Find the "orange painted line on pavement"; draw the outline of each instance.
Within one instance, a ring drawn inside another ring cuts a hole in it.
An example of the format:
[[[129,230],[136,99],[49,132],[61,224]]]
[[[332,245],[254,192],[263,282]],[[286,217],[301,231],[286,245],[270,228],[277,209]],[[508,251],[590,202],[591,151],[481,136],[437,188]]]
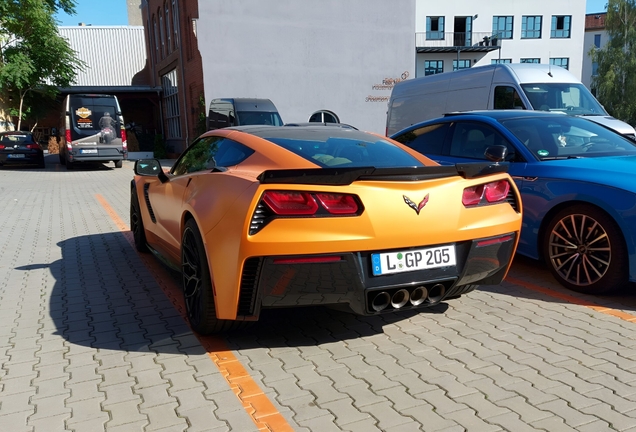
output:
[[[519,285],[531,290],[536,291],[549,296],[555,298],[574,304],[589,308],[603,314],[610,315],[629,322],[636,322],[636,315],[627,313],[591,302],[577,297],[575,296],[555,291],[541,286],[508,276],[505,280],[514,284]]]
[[[280,413],[229,348],[223,339],[217,336],[202,336],[194,333],[228,384],[260,431],[286,432],[294,430]],[[169,299],[187,323],[187,316],[181,288],[173,282],[173,277],[168,270],[155,259],[152,254],[138,253],[138,255],[164,293]],[[117,213],[101,195],[96,194],[96,198],[135,251],[134,239],[127,223],[122,220]]]

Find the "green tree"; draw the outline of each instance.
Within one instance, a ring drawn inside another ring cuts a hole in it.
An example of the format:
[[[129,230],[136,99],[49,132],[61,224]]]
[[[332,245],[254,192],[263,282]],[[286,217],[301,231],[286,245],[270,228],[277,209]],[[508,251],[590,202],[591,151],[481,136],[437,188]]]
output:
[[[20,129],[23,116],[31,107],[25,106],[25,102],[33,104],[40,100],[54,97],[57,93],[57,87],[68,87],[73,81],[78,70],[82,70],[86,66],[77,57],[75,52],[70,47],[67,40],[59,35],[54,15],[58,10],[74,14],[75,0],[0,0],[0,91],[5,101],[13,99],[15,106],[11,107],[18,116],[18,129]]]
[[[596,89],[597,97],[611,115],[632,125],[636,124],[636,0],[608,0],[605,28],[608,35],[608,42],[602,49],[592,48],[590,54],[592,61],[597,63],[598,67],[597,74],[592,80],[592,87]]]

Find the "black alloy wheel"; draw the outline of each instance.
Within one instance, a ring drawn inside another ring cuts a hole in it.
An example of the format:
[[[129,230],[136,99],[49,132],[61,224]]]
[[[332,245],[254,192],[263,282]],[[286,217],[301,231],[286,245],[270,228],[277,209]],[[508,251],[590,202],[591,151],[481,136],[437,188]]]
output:
[[[115,168],[122,168],[123,164],[123,161],[121,160],[116,160],[118,161],[114,161],[114,164]]]
[[[554,277],[564,286],[574,291],[589,294],[603,294],[617,289],[628,281],[628,266],[626,248],[622,234],[615,221],[603,211],[593,206],[578,204],[562,210],[552,218],[546,229],[543,246],[544,258]]]
[[[136,249],[140,252],[148,252],[148,249],[146,241],[145,231],[136,189],[131,189],[130,214],[130,227],[132,232]]]

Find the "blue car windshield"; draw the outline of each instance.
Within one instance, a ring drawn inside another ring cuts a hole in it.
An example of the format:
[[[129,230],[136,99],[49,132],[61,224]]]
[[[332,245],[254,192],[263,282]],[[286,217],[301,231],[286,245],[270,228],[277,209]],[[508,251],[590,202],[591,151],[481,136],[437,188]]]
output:
[[[636,154],[636,143],[625,137],[592,121],[577,117],[550,115],[527,118],[506,119],[499,121],[522,142],[538,159],[543,160],[584,157],[594,157],[632,155]]]
[[[423,163],[399,147],[385,140],[365,141],[358,139],[335,137],[322,141],[317,141],[280,138],[267,138],[272,142],[324,168],[330,167],[423,167]]]

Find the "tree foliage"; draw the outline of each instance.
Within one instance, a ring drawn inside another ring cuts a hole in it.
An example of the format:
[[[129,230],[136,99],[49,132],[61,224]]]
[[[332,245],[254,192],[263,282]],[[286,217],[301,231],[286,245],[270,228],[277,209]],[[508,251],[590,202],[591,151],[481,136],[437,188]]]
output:
[[[57,87],[67,87],[73,82],[77,71],[82,69],[84,65],[69,45],[68,41],[59,35],[54,15],[58,10],[74,14],[75,0],[0,0],[0,91],[5,102],[12,98],[15,105],[10,107],[18,114],[18,130],[24,113],[34,110],[24,102],[30,104],[37,103],[38,99],[50,98],[57,93]]]
[[[597,97],[611,115],[632,125],[636,124],[636,0],[608,0],[605,28],[608,35],[608,43],[602,48],[593,48],[590,52],[591,59],[598,64],[597,74],[592,81],[592,87],[596,89]]]

